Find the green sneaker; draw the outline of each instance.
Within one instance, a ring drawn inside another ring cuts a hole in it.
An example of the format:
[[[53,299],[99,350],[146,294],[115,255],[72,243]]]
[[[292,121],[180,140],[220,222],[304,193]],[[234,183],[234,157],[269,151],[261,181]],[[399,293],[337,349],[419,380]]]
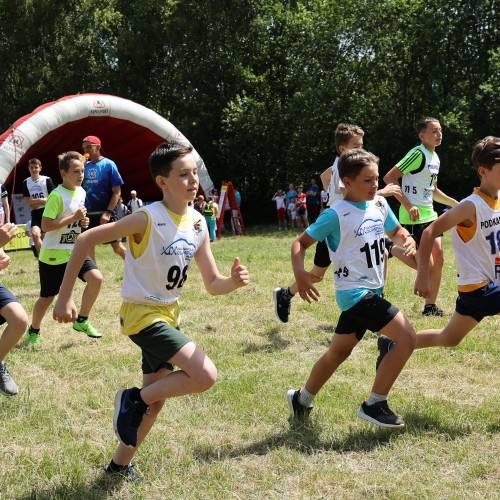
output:
[[[102,336],[93,326],[87,318],[85,321],[81,322],[77,322],[73,323],[73,328],[74,330],[83,332],[87,334],[87,336],[94,338],[101,338]]]
[[[40,344],[40,332],[37,333],[32,331],[31,327],[28,327],[27,331],[26,332],[26,336],[27,342],[31,345],[35,346]]]

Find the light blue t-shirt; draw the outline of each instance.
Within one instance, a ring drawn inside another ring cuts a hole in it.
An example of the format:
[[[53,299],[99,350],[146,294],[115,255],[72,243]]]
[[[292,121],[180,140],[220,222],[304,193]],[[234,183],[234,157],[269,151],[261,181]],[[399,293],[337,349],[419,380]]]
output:
[[[306,229],[306,233],[312,238],[318,241],[326,241],[328,246],[332,251],[336,251],[340,242],[341,234],[338,215],[333,207],[323,211],[314,223]],[[383,288],[373,290],[364,288],[357,288],[348,290],[340,290],[336,291],[336,301],[339,307],[343,311],[348,310],[361,300],[370,292],[382,295]],[[385,232],[393,231],[399,224],[397,219],[392,210],[388,207],[388,215],[384,223],[384,228]],[[343,200],[362,210],[366,210],[369,202],[354,202]]]

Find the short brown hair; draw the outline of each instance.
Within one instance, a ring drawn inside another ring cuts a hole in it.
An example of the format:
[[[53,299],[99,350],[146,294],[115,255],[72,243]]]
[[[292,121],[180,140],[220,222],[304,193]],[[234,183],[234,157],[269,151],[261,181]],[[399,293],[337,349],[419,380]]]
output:
[[[476,142],[473,148],[472,159],[473,165],[477,172],[479,167],[483,167],[490,171],[496,163],[500,163],[500,138],[493,136],[488,136]]]
[[[354,124],[339,123],[335,131],[335,143],[337,151],[340,155],[339,147],[347,145],[352,137],[360,136],[364,136],[364,131],[358,126]]]
[[[78,152],[74,151],[71,151],[60,154],[58,157],[59,163],[59,170],[64,170],[66,173],[70,167],[70,162],[74,160],[80,161],[81,163],[85,165],[86,159],[83,155]]]
[[[28,162],[28,168],[29,166],[29,165],[34,164],[42,166],[41,165],[41,161],[37,158],[31,158]]]
[[[378,165],[380,159],[373,154],[361,148],[356,148],[341,154],[338,164],[338,168],[340,179],[347,177],[354,180],[360,173],[363,168],[369,164],[374,163]]]

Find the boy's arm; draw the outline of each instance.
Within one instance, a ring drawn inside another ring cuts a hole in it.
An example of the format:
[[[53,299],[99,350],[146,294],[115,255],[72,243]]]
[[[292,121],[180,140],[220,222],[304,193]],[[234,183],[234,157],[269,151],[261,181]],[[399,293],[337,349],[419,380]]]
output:
[[[418,221],[420,217],[419,209],[411,203],[401,190],[400,193],[395,193],[394,196],[405,208],[408,212],[412,221]],[[387,184],[399,184],[399,179],[404,175],[397,167],[393,167],[383,178],[383,181]]]
[[[70,258],[67,264],[65,274],[53,312],[53,318],[59,322],[72,322],[76,321],[76,309],[72,299],[72,293],[78,274],[85,259],[89,253],[90,248],[103,243],[127,236],[138,235],[142,238],[147,227],[148,217],[144,212],[137,212],[124,219],[112,223],[99,226],[89,230],[79,235],[76,242]]]
[[[457,206],[459,202],[455,199],[450,197],[447,195],[436,186],[433,195],[433,200],[444,205],[447,205],[453,207]]]
[[[16,235],[18,231],[17,226],[14,224],[9,222],[4,224],[0,227],[0,247],[4,246],[12,240]]]
[[[240,263],[239,257],[236,257],[231,268],[230,277],[223,276],[219,272],[211,250],[209,238],[205,237],[204,241],[198,250],[195,255],[195,259],[201,274],[205,286],[208,292],[212,295],[220,295],[227,294],[249,283],[249,274],[247,268]]]
[[[47,232],[54,231],[66,226],[69,224],[85,219],[86,215],[86,208],[83,206],[77,209],[72,215],[67,216],[60,219],[52,219],[48,217],[42,216],[42,231]]]
[[[398,225],[394,230],[387,233],[389,237],[395,244],[405,248],[404,254],[411,257],[416,254],[416,242],[407,230],[400,225]]]
[[[313,283],[318,281],[318,277],[305,270],[304,265],[306,249],[318,241],[304,232],[292,243],[291,252],[291,258],[292,266],[298,288],[299,294],[301,298],[311,304],[311,299],[317,302],[320,295]]]
[[[380,189],[375,193],[386,198],[392,196],[400,196],[402,192],[400,187],[398,183],[388,183],[384,188]]]
[[[422,234],[418,252],[418,257],[417,261],[418,265],[417,275],[414,288],[414,293],[422,297],[426,297],[430,292],[429,271],[430,257],[435,238],[457,225],[462,223],[469,226],[476,222],[476,216],[475,205],[469,201],[465,201],[443,214],[425,229]]]
[[[328,188],[332,175],[332,167],[330,166],[322,173],[321,173],[320,177],[322,184],[324,190],[326,191]]]

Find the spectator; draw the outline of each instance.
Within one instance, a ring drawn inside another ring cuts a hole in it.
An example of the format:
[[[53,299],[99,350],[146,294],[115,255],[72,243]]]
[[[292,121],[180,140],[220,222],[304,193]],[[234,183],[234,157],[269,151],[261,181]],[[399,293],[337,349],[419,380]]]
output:
[[[194,203],[193,208],[199,212],[199,213],[204,214],[205,200],[203,195],[199,195]]]
[[[24,180],[23,185],[23,192],[24,202],[31,208],[31,233],[37,254],[39,253],[42,243],[43,235],[41,227],[42,220],[42,216],[48,196],[55,188],[55,186],[51,178],[40,174],[42,167],[41,161],[36,158],[31,158],[28,163],[28,168],[31,176]]]
[[[117,167],[115,163],[101,154],[101,142],[99,138],[95,136],[86,136],[82,142],[82,146],[85,156],[88,160],[85,166],[85,174],[83,186],[87,194],[86,202],[87,210],[87,215],[90,221],[88,229],[108,223],[114,220],[114,215],[113,211],[121,195],[121,186],[123,182]],[[110,242],[115,253],[125,259],[126,249],[120,241]],[[95,263],[95,248],[92,247],[89,255]]]
[[[301,229],[309,227],[308,220],[308,215],[306,201],[306,195],[303,191],[303,187],[299,185],[298,189],[298,193],[295,199],[295,203],[297,210],[297,218],[298,224]]]
[[[320,188],[317,184],[316,179],[312,177],[310,180],[310,184],[306,191],[306,203],[309,221],[309,223],[314,223],[319,215],[321,207],[320,202]]]
[[[203,214],[207,223],[209,234],[210,242],[214,242],[216,235],[216,218],[218,211],[218,205],[214,202],[212,197],[209,196],[206,204],[204,204],[203,210]]]
[[[131,198],[127,204],[127,206],[129,213],[134,213],[140,208],[144,205],[142,200],[137,197],[137,193],[134,189],[130,192]]]
[[[1,199],[0,208],[0,226],[5,223],[10,222],[10,208],[8,200],[8,193],[4,185],[0,183],[0,195]]]
[[[286,199],[287,201],[286,195],[282,189],[278,189],[274,195],[271,201],[275,201],[276,205],[278,224],[278,230],[286,229]]]
[[[114,215],[116,220],[119,220],[123,218],[130,213],[127,207],[123,202],[123,198],[119,196],[118,202],[114,210]]]

